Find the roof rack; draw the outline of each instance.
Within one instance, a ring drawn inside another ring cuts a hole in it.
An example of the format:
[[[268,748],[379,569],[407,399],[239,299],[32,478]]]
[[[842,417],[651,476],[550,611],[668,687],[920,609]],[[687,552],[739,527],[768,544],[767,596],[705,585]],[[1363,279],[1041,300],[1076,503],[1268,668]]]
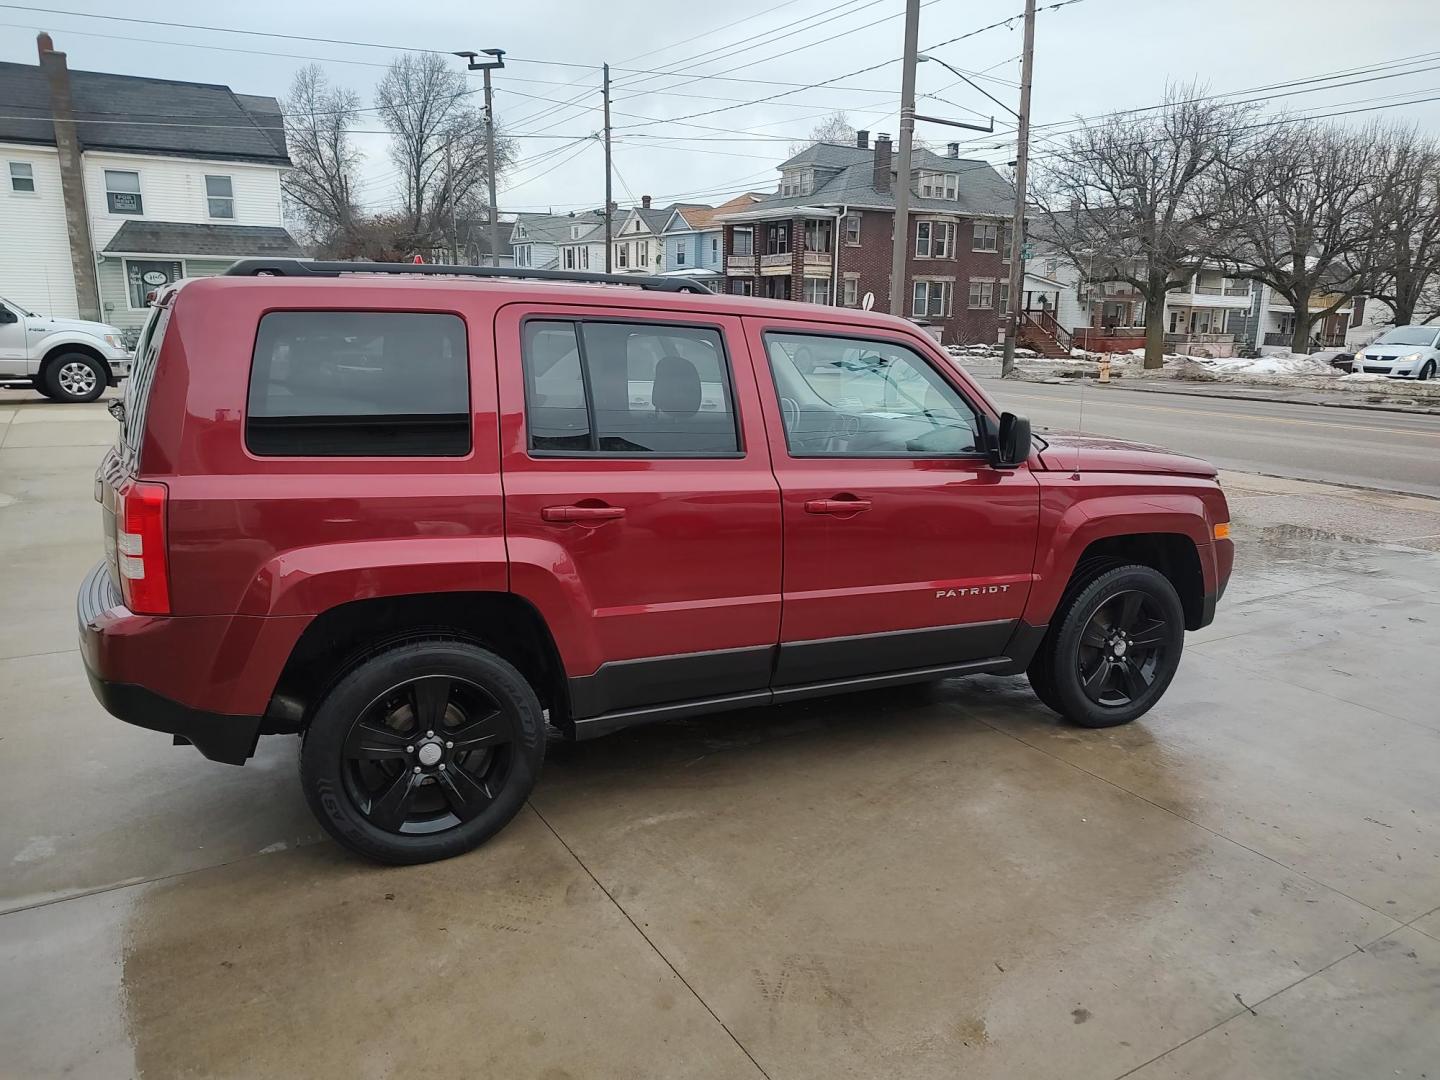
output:
[[[357,261],[307,261],[291,258],[259,259],[238,260],[224,273],[228,276],[270,276],[300,278],[332,278],[347,274],[432,275],[626,285],[656,291],[709,294],[712,290],[692,279],[637,275],[538,269]]]

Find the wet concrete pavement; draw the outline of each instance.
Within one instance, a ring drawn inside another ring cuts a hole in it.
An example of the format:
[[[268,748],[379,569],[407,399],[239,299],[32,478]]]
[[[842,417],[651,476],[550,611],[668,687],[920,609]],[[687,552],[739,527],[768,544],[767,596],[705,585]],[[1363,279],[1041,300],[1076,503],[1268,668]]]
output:
[[[873,1077],[1440,1077],[1440,674],[1440,599],[1439,502],[1244,475],[1226,475],[1240,548],[1235,578],[1214,626],[1190,637],[1180,673],[1164,701],[1139,723],[1103,732],[1067,727],[1036,703],[1022,679],[996,677],[702,718],[555,749],[530,807],[498,838],[472,855],[433,866],[379,870],[322,841],[296,788],[294,740],[265,739],[258,759],[236,770],[108,718],[92,700],[74,651],[73,589],[100,549],[88,475],[114,428],[102,411],[0,401],[0,686],[0,1076]]]

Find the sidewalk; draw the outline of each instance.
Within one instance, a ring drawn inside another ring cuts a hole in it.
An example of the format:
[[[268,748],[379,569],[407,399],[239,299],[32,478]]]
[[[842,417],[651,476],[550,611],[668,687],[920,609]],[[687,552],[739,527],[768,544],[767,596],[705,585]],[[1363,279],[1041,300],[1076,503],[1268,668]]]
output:
[[[1342,389],[1321,384],[1314,387],[1296,384],[1296,379],[1274,382],[1230,380],[1198,381],[1162,376],[1143,376],[1127,372],[1112,376],[1108,389],[1358,409],[1440,415],[1440,392],[1431,389],[1432,383],[1419,384],[1404,379],[1362,384],[1362,388]],[[1023,381],[1056,384],[1072,383],[1088,377],[1083,372],[1092,365],[1029,361],[1021,358],[1016,365],[1016,377]],[[953,360],[976,377],[999,377],[1001,364],[999,358],[954,356]]]

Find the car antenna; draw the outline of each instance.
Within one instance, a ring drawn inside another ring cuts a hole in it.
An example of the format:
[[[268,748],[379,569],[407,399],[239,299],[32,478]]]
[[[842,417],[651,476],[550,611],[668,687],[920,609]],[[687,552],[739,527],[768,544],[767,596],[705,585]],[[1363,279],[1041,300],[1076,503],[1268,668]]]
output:
[[[1086,376],[1082,375],[1078,381],[1080,385],[1079,404],[1078,434],[1083,436],[1083,429],[1084,407]],[[1077,440],[1075,465],[1071,479],[1077,481],[1080,477],[1080,457],[1082,450],[1079,440]]]

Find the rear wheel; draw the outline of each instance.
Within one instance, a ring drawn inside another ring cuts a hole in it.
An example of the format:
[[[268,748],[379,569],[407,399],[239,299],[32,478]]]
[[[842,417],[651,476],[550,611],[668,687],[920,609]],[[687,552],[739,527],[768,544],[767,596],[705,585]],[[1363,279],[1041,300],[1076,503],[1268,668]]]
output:
[[[1102,571],[1068,595],[1031,669],[1031,681],[1040,700],[1068,719],[1087,727],[1106,727],[1126,723],[1144,714],[1161,698],[1177,670],[1183,644],[1184,612],[1175,589],[1163,575],[1148,566],[1126,565]]]
[[[386,863],[421,863],[450,857],[469,851],[503,828],[520,809],[538,778],[546,744],[540,701],[522,675],[505,660],[477,646],[455,640],[427,640],[400,645],[372,657],[346,675],[323,700],[307,732],[301,755],[301,780],[312,811],[336,841],[365,856]]]
[[[42,392],[53,400],[72,403],[97,401],[109,383],[109,371],[104,363],[84,353],[70,353],[61,355],[49,363],[43,376],[44,385]]]

